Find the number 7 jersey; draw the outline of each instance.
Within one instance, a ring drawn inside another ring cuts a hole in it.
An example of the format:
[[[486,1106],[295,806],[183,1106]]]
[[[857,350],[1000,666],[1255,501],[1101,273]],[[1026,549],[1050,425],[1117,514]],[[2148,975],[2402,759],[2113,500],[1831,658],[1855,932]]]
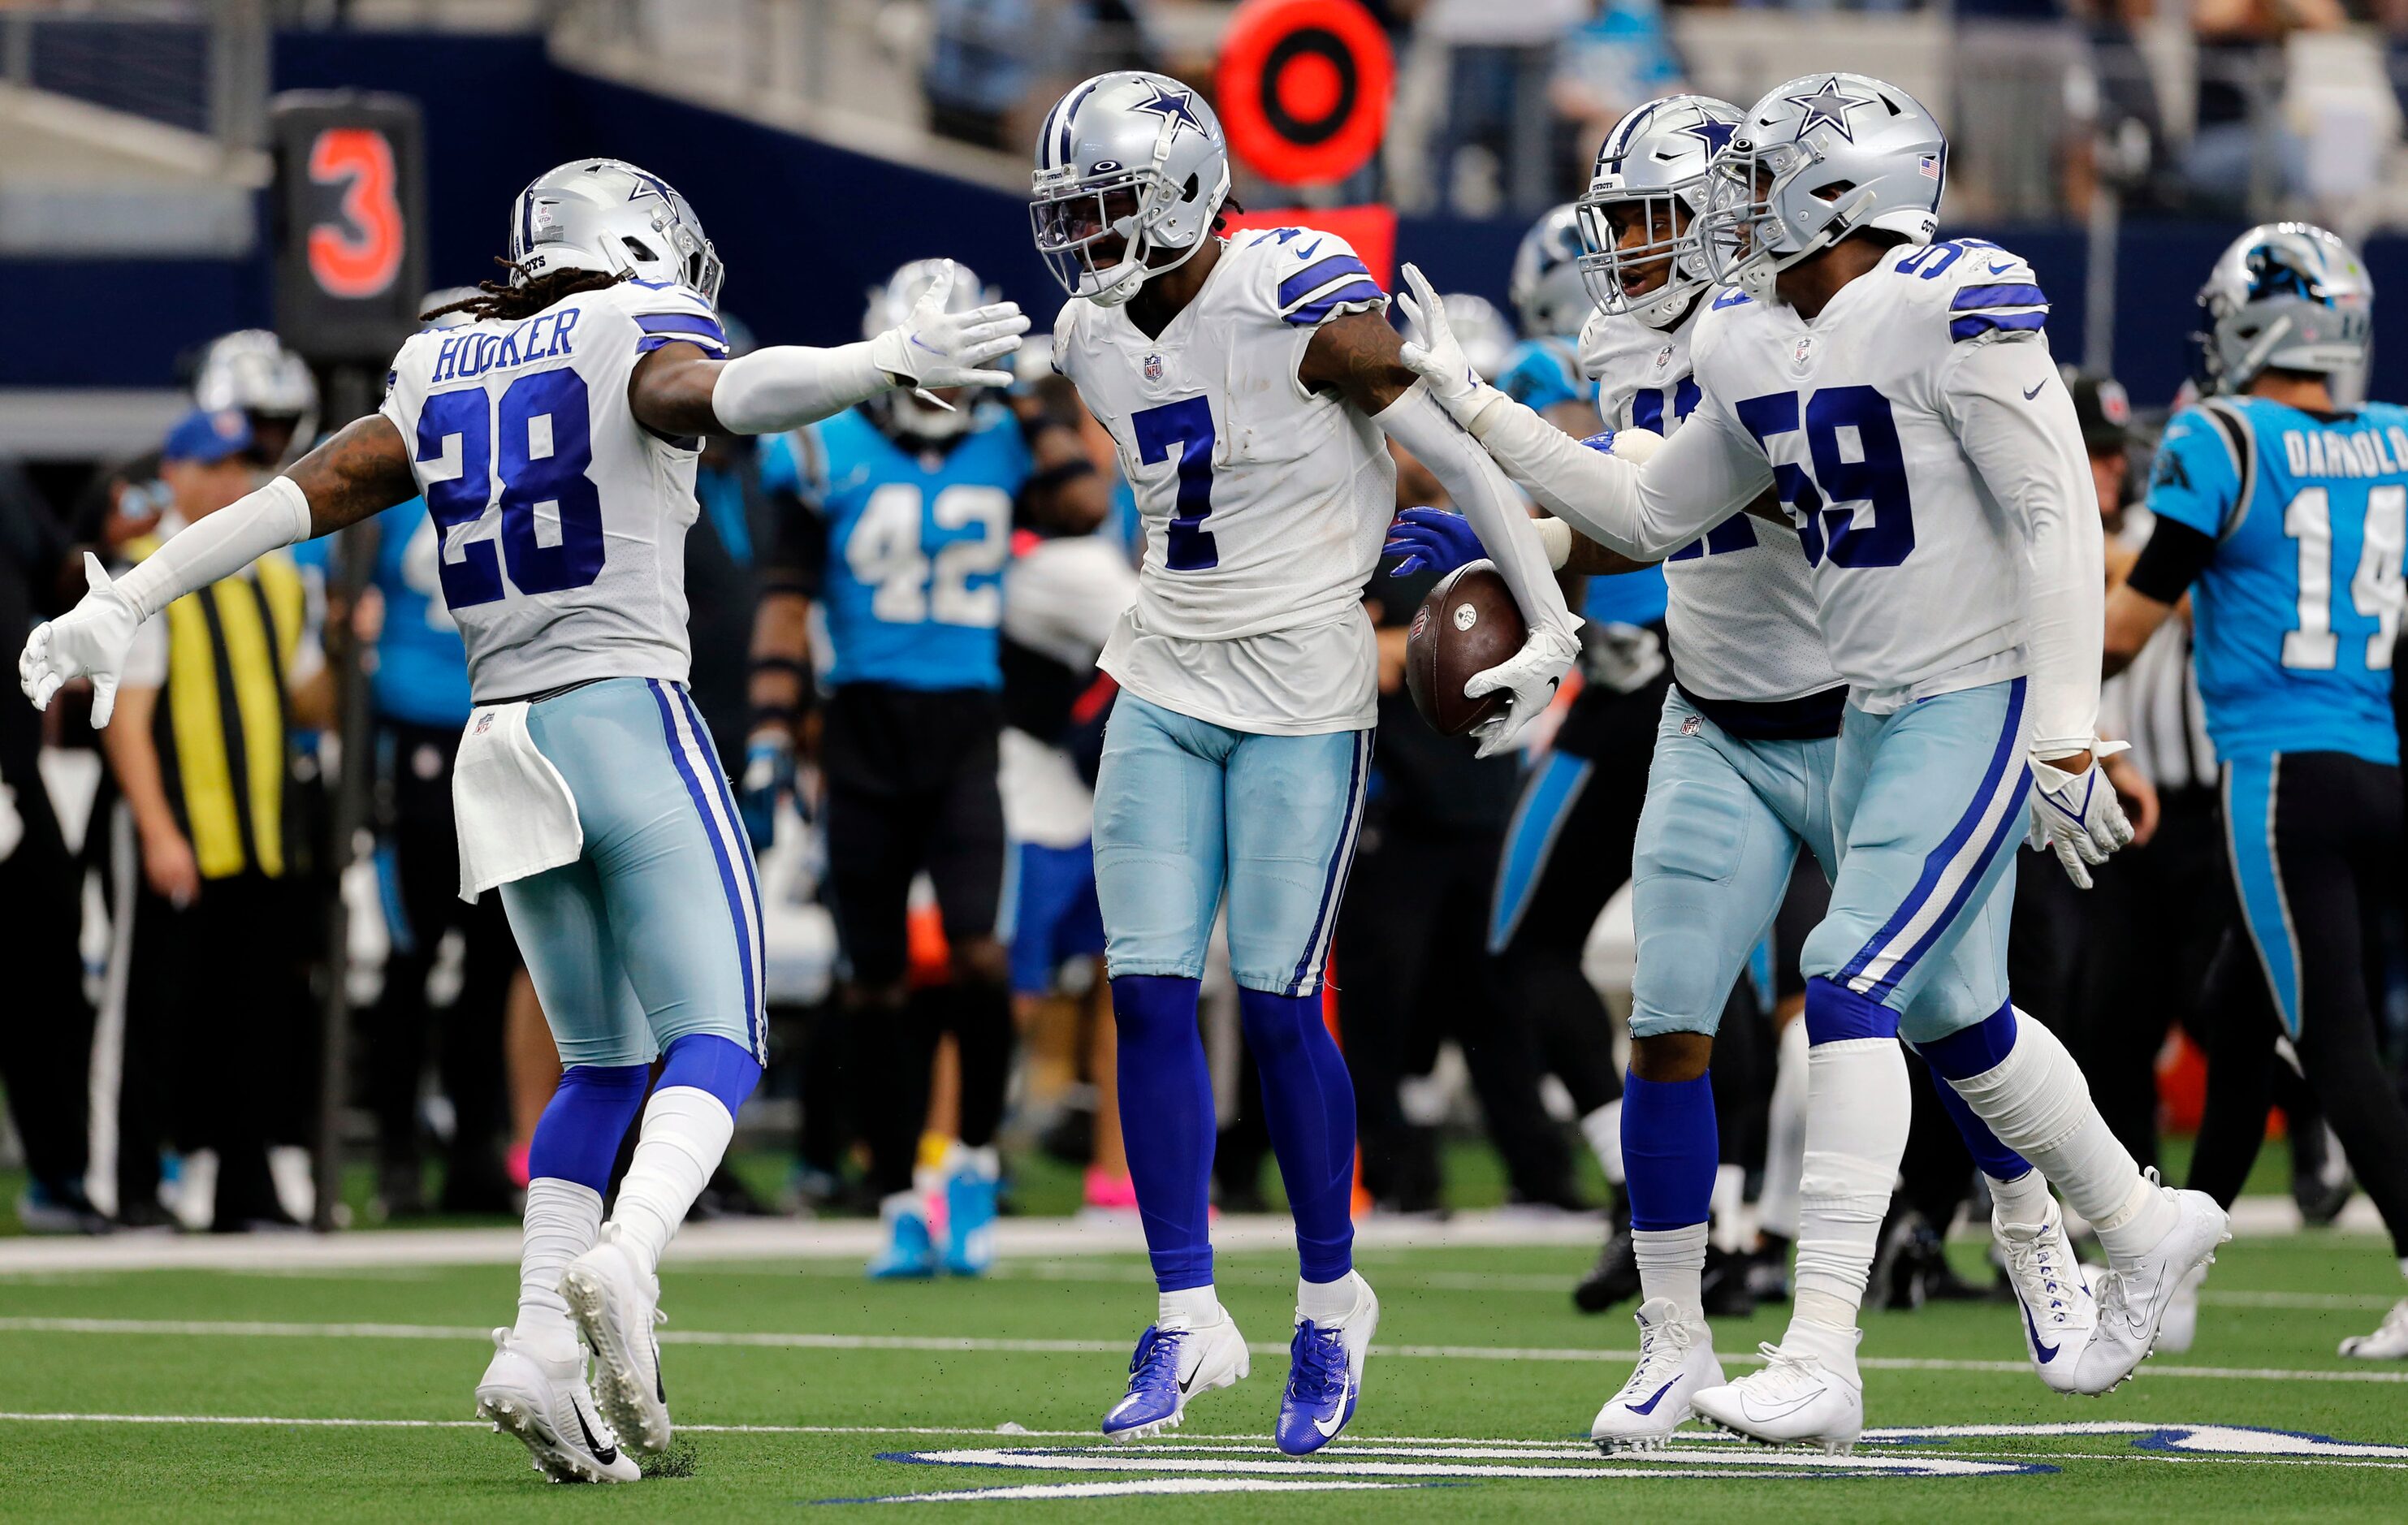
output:
[[[394,362],[381,412],[400,430],[439,538],[438,574],[445,603],[461,629],[477,701],[491,702],[604,677],[638,677],[685,682],[690,669],[682,541],[697,512],[695,485],[698,441],[659,438],[635,420],[628,397],[630,373],[642,355],[671,342],[692,343],[716,358],[726,355],[725,337],[714,314],[693,292],[631,281],[566,298],[530,319],[427,331],[405,342]]]

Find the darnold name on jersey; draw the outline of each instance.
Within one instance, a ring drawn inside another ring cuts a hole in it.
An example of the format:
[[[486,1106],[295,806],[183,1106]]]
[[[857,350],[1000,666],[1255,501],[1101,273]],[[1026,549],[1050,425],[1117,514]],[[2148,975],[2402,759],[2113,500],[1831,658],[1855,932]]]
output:
[[[429,384],[477,378],[494,369],[512,367],[572,353],[568,337],[580,314],[574,306],[550,309],[510,329],[498,333],[477,329],[465,330],[442,339]]]
[[[2395,424],[2383,431],[2341,432],[2285,430],[2282,437],[2290,470],[2294,475],[2345,477],[2373,477],[2408,474],[2408,430]]]

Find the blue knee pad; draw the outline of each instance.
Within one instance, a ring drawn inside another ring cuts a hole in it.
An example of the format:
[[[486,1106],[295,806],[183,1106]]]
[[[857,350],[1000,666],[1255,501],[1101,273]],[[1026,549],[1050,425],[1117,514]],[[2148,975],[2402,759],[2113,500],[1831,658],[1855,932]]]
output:
[[[1871,1038],[1896,1038],[1899,1029],[1898,1012],[1829,978],[1818,976],[1808,978],[1804,1017],[1811,1045]]]
[[[703,1090],[719,1099],[733,1118],[762,1078],[764,1068],[744,1047],[718,1034],[695,1033],[678,1038],[667,1047],[659,1089],[683,1087]]]
[[[645,1101],[650,1075],[650,1064],[616,1066],[577,1065],[566,1068],[537,1127],[528,1150],[529,1177],[566,1179],[603,1193],[623,1140]]]

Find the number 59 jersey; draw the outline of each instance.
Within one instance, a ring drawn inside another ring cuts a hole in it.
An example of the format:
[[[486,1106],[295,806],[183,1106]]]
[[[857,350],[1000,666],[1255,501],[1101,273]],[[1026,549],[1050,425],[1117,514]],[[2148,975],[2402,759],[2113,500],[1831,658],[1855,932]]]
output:
[[[628,398],[629,377],[640,356],[671,342],[692,343],[716,358],[726,355],[725,337],[713,312],[693,292],[631,281],[566,298],[525,321],[491,321],[413,335],[397,353],[381,412],[400,430],[440,540],[437,568],[444,601],[460,628],[477,701],[489,702],[613,676],[685,681],[690,668],[682,540],[695,515],[696,441],[661,439],[636,422]]]
[[[1387,298],[1346,242],[1319,230],[1289,228],[1240,235],[1225,246],[1201,290],[1156,338],[1135,327],[1126,311],[1073,299],[1054,328],[1054,363],[1112,437],[1147,534],[1136,604],[1124,615],[1099,664],[1139,696],[1182,714],[1250,733],[1301,734],[1367,727],[1376,721],[1376,639],[1360,602],[1395,509],[1395,466],[1379,426],[1333,395],[1304,389],[1297,371],[1318,325],[1344,313],[1383,310]]]

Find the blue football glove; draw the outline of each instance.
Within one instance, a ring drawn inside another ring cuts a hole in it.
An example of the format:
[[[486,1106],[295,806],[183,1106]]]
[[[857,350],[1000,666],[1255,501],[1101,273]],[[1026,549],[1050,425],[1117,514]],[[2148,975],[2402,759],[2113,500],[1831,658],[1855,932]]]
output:
[[[1484,559],[1487,554],[1465,516],[1451,510],[1419,506],[1403,509],[1393,522],[1382,553],[1401,557],[1392,570],[1399,576],[1426,568],[1442,577],[1471,562]]]
[[[745,767],[738,790],[738,810],[755,853],[767,849],[774,838],[776,806],[780,797],[792,791],[795,778],[795,762],[791,735],[781,728],[766,728],[753,734],[749,743]]]

